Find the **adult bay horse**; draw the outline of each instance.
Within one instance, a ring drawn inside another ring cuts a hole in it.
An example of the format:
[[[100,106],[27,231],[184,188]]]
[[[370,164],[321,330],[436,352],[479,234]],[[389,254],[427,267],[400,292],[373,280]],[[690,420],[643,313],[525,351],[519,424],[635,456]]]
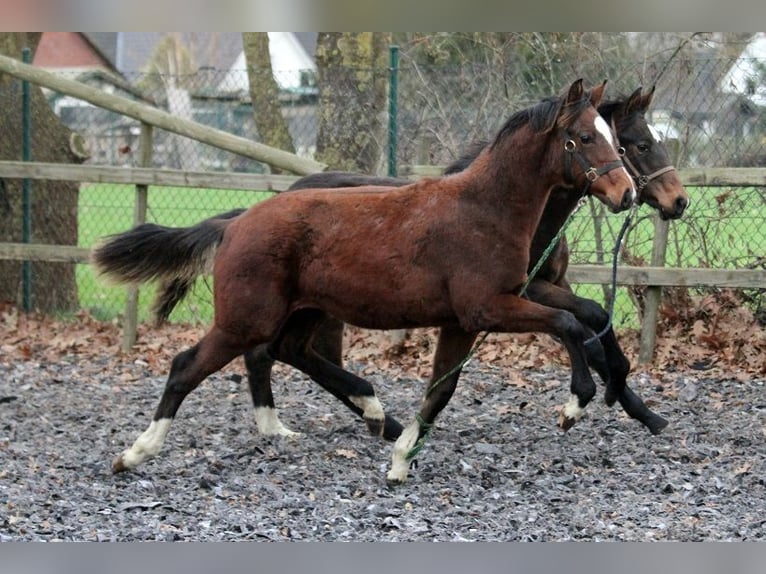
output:
[[[623,159],[637,184],[639,202],[649,204],[658,210],[663,219],[680,218],[689,202],[689,198],[674,169],[659,136],[647,124],[645,115],[652,101],[654,89],[646,93],[640,87],[629,96],[602,102],[598,111],[612,126],[625,153]],[[568,264],[568,247],[563,237],[555,246],[528,287],[527,295],[532,301],[571,311],[576,318],[596,333],[606,330],[601,338],[607,367],[593,360],[608,384],[606,402],[611,405],[616,397],[627,414],[642,423],[654,434],[658,434],[669,424],[664,418],[651,411],[626,383],[630,365],[618,343],[605,310],[594,301],[575,296],[565,277]],[[268,353],[266,344],[245,353],[245,361],[257,425],[261,434],[290,436],[296,434],[282,424],[278,417],[271,388],[271,371],[275,358]],[[552,191],[533,239],[529,264],[530,272],[574,208],[576,200],[566,189],[557,189]],[[441,378],[464,358],[477,335],[445,327],[439,334],[431,383]],[[346,172],[322,172],[298,179],[289,189],[352,187],[367,185],[403,186],[413,182],[407,179],[370,176]],[[329,317],[317,327],[312,340],[313,349],[327,359],[341,366],[343,323]],[[158,321],[164,321],[181,298],[189,292],[195,278],[187,276],[170,280],[160,288],[157,306]],[[359,396],[375,394],[371,386],[357,384],[349,388],[333,385],[323,385],[360,416],[363,412],[357,405]],[[481,141],[446,169],[447,174],[464,170],[487,144]],[[393,441],[401,435],[402,426],[387,413],[383,427],[383,437]],[[440,402],[445,404],[459,377],[459,368],[444,381]],[[233,218],[246,210],[240,209],[213,217],[197,225],[201,228],[218,225],[217,220]],[[420,416],[430,424],[441,409],[430,408]],[[167,234],[190,233],[187,228],[168,229]],[[591,353],[589,360],[600,357],[600,353]]]
[[[518,296],[526,277],[531,241],[552,187],[574,183],[570,192],[579,196],[585,187],[615,212],[627,209],[635,199],[634,183],[621,163],[609,126],[596,112],[606,83],[589,90],[577,79],[561,97],[545,100],[510,117],[492,142],[464,171],[440,178],[427,179],[399,188],[313,189],[278,195],[258,204],[236,218],[225,221],[201,242],[188,236],[183,259],[150,228],[126,232],[127,245],[118,237],[96,249],[93,262],[104,271],[108,261],[125,270],[141,259],[143,268],[133,273],[136,282],[151,277],[183,276],[213,258],[215,320],[198,344],[174,357],[166,386],[149,427],[113,463],[113,472],[134,468],[159,452],[182,400],[206,377],[258,344],[268,343],[277,356],[290,358],[290,364],[317,379],[328,378],[353,382],[359,378],[318,355],[311,347],[310,333],[327,315],[365,328],[458,327],[466,332],[545,332],[559,337],[572,357],[571,399],[564,409],[566,417],[577,420],[595,393],[583,345],[589,333],[570,312],[549,308]],[[383,410],[376,398],[359,404],[365,419],[383,424]],[[402,433],[395,448],[418,439],[421,426],[416,421]],[[388,479],[404,481],[399,469],[392,467]],[[308,334],[304,340],[284,338],[288,332]]]

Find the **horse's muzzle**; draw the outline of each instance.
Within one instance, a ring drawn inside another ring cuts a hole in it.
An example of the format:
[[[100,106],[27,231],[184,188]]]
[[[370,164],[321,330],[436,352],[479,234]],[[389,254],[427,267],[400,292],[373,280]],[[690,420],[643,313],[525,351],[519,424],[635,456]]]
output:
[[[620,210],[624,210],[629,209],[632,205],[635,199],[636,195],[635,191],[631,186],[625,189],[620,206]]]

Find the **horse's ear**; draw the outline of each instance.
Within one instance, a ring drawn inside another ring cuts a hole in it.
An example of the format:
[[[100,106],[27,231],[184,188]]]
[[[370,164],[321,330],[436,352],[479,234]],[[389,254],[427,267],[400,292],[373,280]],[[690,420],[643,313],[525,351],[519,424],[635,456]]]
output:
[[[597,108],[600,104],[603,97],[604,92],[607,82],[606,78],[601,85],[595,87],[591,90],[591,94],[590,99],[592,105]]]
[[[629,96],[625,105],[625,112],[624,112],[626,116],[632,112],[641,109],[642,95],[643,88],[640,86]]]
[[[653,85],[651,89],[647,94],[642,94],[642,87],[640,87],[630,96],[626,105],[626,109],[625,113],[626,115],[632,112],[637,111],[642,113],[645,113],[652,101],[655,88]]]
[[[656,85],[652,85],[651,89],[649,91],[644,97],[644,110],[648,109],[652,102],[656,87]]]
[[[583,98],[584,92],[583,83],[583,79],[581,78],[573,82],[569,89],[565,104],[575,103],[579,101]]]

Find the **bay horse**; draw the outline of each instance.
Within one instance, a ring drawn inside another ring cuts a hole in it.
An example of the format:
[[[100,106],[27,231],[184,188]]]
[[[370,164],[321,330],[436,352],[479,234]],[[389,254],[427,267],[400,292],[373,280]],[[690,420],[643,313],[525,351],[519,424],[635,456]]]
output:
[[[94,250],[93,261],[101,272],[127,272],[131,280],[193,276],[213,260],[215,322],[197,345],[175,356],[166,386],[149,427],[111,465],[114,472],[132,469],[159,452],[183,399],[208,376],[256,346],[268,342],[270,352],[317,380],[336,380],[352,386],[363,380],[317,354],[311,346],[312,330],[328,316],[365,328],[384,329],[424,327],[459,328],[464,332],[546,332],[561,339],[572,360],[571,398],[564,409],[565,418],[577,420],[596,392],[583,344],[589,333],[570,312],[539,305],[518,295],[526,277],[531,240],[553,187],[570,184],[569,192],[579,197],[585,189],[615,212],[629,208],[636,197],[633,182],[620,160],[609,126],[597,112],[606,82],[588,91],[577,79],[561,97],[547,99],[510,117],[494,139],[464,171],[403,186],[308,190],[274,196],[199,236],[185,236],[179,244],[170,245],[157,226],[141,226],[111,239]],[[365,419],[381,428],[384,418],[382,406],[374,395],[357,403]],[[402,445],[413,447],[423,429],[417,420],[403,431],[394,448],[395,459]],[[401,477],[401,465],[394,464],[387,479],[404,481],[408,462]],[[285,333],[302,333],[305,337],[285,337]]]
[[[647,427],[652,434],[660,434],[669,422],[649,409],[626,383],[631,366],[619,345],[605,310],[594,301],[575,296],[565,276],[568,265],[568,249],[565,237],[561,238],[530,284],[526,295],[533,301],[572,312],[577,319],[597,334],[606,329],[601,339],[607,367],[598,362],[599,352],[589,354],[588,359],[607,384],[606,403],[611,406],[617,399],[627,414]],[[654,88],[645,93],[640,86],[630,96],[600,103],[598,111],[613,127],[621,148],[625,150],[623,159],[636,183],[639,203],[646,203],[658,210],[662,219],[675,219],[681,217],[689,203],[688,195],[678,177],[658,134],[647,124],[645,115],[652,101]],[[282,424],[278,417],[271,388],[271,372],[275,358],[268,353],[267,345],[262,345],[244,354],[257,426],[261,434],[291,436],[297,434]],[[564,189],[555,188],[552,192],[532,241],[529,268],[530,273],[575,206],[575,199]],[[287,191],[310,188],[353,187],[368,185],[401,186],[413,183],[408,179],[364,175],[350,172],[321,172],[298,179]],[[468,353],[477,335],[446,328],[439,331],[431,384],[445,376]],[[313,348],[322,356],[341,367],[343,323],[329,316],[317,328],[312,340]],[[166,321],[174,306],[190,291],[195,277],[174,278],[161,286],[155,307],[158,322]],[[371,387],[356,385],[350,388],[323,385],[359,416],[362,412],[352,397],[374,393]],[[463,171],[488,143],[479,141],[445,170],[446,174]],[[402,425],[386,412],[382,436],[388,440],[396,440],[402,432]],[[246,210],[238,209],[206,219],[197,226],[217,225],[217,220],[234,218]],[[443,403],[454,388],[460,373],[457,369],[445,382]],[[436,415],[432,410],[420,415],[431,424]],[[189,231],[179,227],[171,232],[177,234]]]

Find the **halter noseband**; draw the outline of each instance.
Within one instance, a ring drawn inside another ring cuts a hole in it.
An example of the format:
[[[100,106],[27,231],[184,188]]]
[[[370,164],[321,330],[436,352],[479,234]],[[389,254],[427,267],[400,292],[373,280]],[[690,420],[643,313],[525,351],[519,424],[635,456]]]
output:
[[[572,184],[576,181],[572,172],[572,158],[574,158],[581,167],[588,182],[583,191],[583,196],[588,193],[591,185],[601,176],[615,169],[624,167],[623,160],[618,160],[609,162],[602,166],[597,168],[589,164],[588,160],[577,149],[577,145],[575,141],[565,135],[564,152],[565,150],[565,182]],[[623,157],[624,148],[620,154]]]
[[[618,150],[627,169],[635,181],[636,187],[639,193],[654,179],[670,171],[675,171],[675,167],[671,164],[655,171],[649,174],[642,174],[634,165],[630,160],[625,152],[625,148],[619,145],[619,137],[617,137],[617,133],[614,116],[611,120],[611,127],[613,132],[617,138]]]

